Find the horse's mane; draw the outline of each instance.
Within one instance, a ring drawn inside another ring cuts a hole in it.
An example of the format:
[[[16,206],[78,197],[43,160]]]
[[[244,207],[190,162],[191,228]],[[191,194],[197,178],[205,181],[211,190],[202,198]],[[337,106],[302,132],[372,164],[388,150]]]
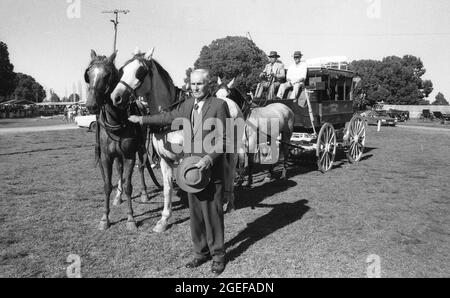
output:
[[[163,109],[165,109],[171,105],[176,101],[177,93],[177,89],[174,84],[172,79],[168,72],[154,59],[149,60],[145,59],[145,54],[141,53],[139,54],[135,54],[132,58],[125,62],[124,67],[128,64],[135,60],[137,60],[145,64],[149,68],[152,85],[152,89],[151,91],[150,98],[147,99],[151,114],[156,113]]]
[[[116,68],[113,62],[109,61],[108,57],[103,55],[101,56],[96,56],[89,64],[87,68],[88,69],[94,65],[99,64],[101,64],[107,67],[107,68],[116,69]]]
[[[155,65],[158,71],[161,75],[164,81],[173,85],[174,85],[173,81],[170,75],[161,65],[158,61],[152,58],[150,61],[152,63]],[[130,59],[125,62],[123,67],[135,60],[138,60],[150,66],[148,60],[145,59],[145,54],[143,53],[139,53],[141,54],[136,54]]]
[[[244,104],[246,100],[244,96],[242,94],[238,89],[234,87],[230,88],[227,87],[229,86],[225,83],[221,83],[216,89],[214,93],[215,94],[216,94],[218,90],[223,89],[227,90],[229,93],[229,94],[228,98],[232,100],[242,109]]]

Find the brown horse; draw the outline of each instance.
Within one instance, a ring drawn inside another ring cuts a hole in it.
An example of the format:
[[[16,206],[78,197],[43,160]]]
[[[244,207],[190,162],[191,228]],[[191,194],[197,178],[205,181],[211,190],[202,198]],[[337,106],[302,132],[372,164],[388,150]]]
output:
[[[253,180],[252,173],[255,161],[261,164],[261,159],[255,158],[257,156],[268,156],[267,148],[276,151],[277,143],[277,138],[281,136],[279,148],[280,156],[283,156],[283,167],[281,179],[285,179],[287,171],[287,160],[289,149],[288,144],[293,133],[294,115],[292,110],[286,105],[279,103],[270,104],[264,107],[260,107],[252,103],[252,99],[244,97],[237,89],[232,86],[234,81],[233,79],[228,85],[219,83],[217,94],[230,99],[236,103],[242,111],[243,117],[245,119],[244,132],[240,152],[244,151],[247,155],[248,159],[248,180],[247,187],[251,187]],[[243,175],[245,162],[244,161],[243,154],[239,154],[238,173],[238,178],[237,185],[240,186],[244,181]],[[266,182],[272,179],[274,165],[278,159],[270,161],[269,173],[265,179]],[[263,146],[269,142],[272,146]],[[233,110],[230,105],[230,112]]]
[[[281,179],[286,179],[287,169],[287,162],[289,151],[289,146],[287,145],[290,141],[293,132],[294,118],[294,112],[287,106],[280,103],[275,103],[262,107],[257,106],[250,102],[245,102],[242,109],[246,124],[244,130],[244,141],[245,151],[248,157],[248,178],[247,187],[251,187],[253,181],[252,172],[254,163],[263,163],[262,160],[265,156],[272,156],[267,163],[270,164],[269,172],[265,179],[266,182],[271,181],[273,174],[273,169],[278,159],[274,153],[279,143],[279,147],[280,157],[283,157],[283,166]]]
[[[136,105],[130,105],[130,109],[122,110],[113,106],[110,95],[119,80],[119,72],[114,64],[116,52],[109,57],[96,55],[95,51],[91,51],[91,61],[85,72],[85,80],[89,85],[86,106],[90,113],[98,115],[96,138],[96,157],[99,163],[104,184],[105,198],[105,211],[99,225],[99,230],[106,230],[110,225],[109,215],[110,211],[109,205],[112,188],[112,168],[114,160],[118,160],[117,169],[120,177],[117,194],[112,205],[116,206],[121,204],[122,186],[128,203],[128,212],[127,229],[136,230],[131,200],[132,188],[131,180],[136,159],[136,153],[138,153],[140,164],[141,183],[142,187],[141,196],[142,201],[148,201],[146,186],[144,176],[144,163],[149,167],[149,162],[145,155],[146,151],[143,145],[145,141],[142,128],[131,123],[127,120],[130,113],[136,114],[143,114]]]

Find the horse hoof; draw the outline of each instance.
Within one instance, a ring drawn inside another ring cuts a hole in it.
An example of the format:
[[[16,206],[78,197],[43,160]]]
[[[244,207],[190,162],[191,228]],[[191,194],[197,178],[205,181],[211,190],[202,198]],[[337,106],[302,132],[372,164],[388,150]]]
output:
[[[235,208],[234,204],[230,203],[228,203],[224,205],[224,213],[232,213],[235,209]]]
[[[163,222],[158,222],[153,229],[153,232],[157,233],[161,233],[167,230],[168,229],[168,225],[167,222],[161,223]]]
[[[110,222],[109,221],[105,221],[104,220],[100,221],[98,228],[99,230],[103,231],[107,230],[110,226]]]
[[[272,180],[272,178],[271,177],[268,177],[264,178],[263,182],[266,183],[273,181]]]
[[[127,230],[134,232],[138,231],[137,230],[137,227],[135,222],[133,221],[127,221]]]

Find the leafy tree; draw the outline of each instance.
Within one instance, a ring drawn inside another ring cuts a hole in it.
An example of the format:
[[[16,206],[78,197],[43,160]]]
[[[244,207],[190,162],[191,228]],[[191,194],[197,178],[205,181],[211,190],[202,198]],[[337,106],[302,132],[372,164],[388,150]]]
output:
[[[0,102],[5,101],[7,96],[11,94],[15,87],[15,78],[16,76],[13,70],[14,66],[10,63],[9,56],[8,47],[4,42],[0,41]]]
[[[15,84],[16,86],[14,92],[13,90],[13,95],[20,99],[25,99],[31,101],[38,102],[42,102],[45,97],[45,91],[43,87],[37,82],[36,82],[34,78],[28,75],[21,73],[16,74]]]
[[[223,79],[230,80],[236,77],[236,87],[245,93],[255,89],[258,82],[258,76],[268,61],[266,54],[256,46],[254,42],[245,37],[235,36],[228,36],[224,38],[214,40],[211,44],[202,48],[199,58],[194,63],[194,68],[205,68],[210,70],[213,82],[216,82],[218,76]],[[186,69],[187,78],[185,80],[186,83],[193,68]]]
[[[364,104],[372,106],[378,102],[382,101],[389,104],[429,104],[425,99],[433,90],[433,85],[431,81],[427,80],[421,80],[426,71],[420,58],[411,55],[407,55],[402,58],[395,56],[384,57],[381,61],[373,60],[365,60],[353,61],[351,64],[351,69],[357,72],[361,76],[362,81],[355,92],[356,95],[360,95],[364,100]]]
[[[50,102],[59,102],[61,101],[58,95],[51,89],[50,90]]]
[[[76,102],[80,101],[80,97],[77,93],[73,93],[69,96],[68,101],[71,102]]]
[[[449,103],[446,99],[444,95],[440,92],[436,95],[435,99],[437,99],[431,104],[434,105],[449,105]]]

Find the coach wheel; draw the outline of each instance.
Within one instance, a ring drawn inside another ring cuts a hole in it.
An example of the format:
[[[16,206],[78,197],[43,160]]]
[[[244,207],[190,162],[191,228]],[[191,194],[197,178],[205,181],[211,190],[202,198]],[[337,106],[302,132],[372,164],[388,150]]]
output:
[[[335,158],[336,150],[336,135],[334,127],[330,123],[325,123],[321,128],[318,136],[316,152],[318,169],[323,173],[324,173],[331,169]]]
[[[92,122],[89,127],[89,131],[94,131],[94,133],[97,127],[97,122]]]
[[[359,115],[355,115],[351,120],[348,126],[348,130],[349,136],[348,140],[349,142],[348,150],[346,154],[349,162],[354,163],[359,162],[364,152],[365,140],[366,136],[365,125],[364,119]]]

